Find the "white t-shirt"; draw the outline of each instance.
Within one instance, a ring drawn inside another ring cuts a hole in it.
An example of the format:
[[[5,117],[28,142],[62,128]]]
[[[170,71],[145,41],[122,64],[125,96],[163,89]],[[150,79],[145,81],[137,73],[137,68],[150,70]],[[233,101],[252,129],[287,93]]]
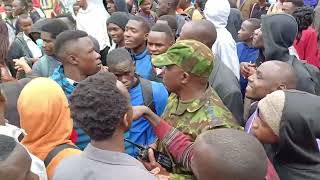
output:
[[[28,36],[23,33],[23,37],[27,44],[27,45],[33,56],[33,58],[38,58],[42,57],[42,53],[40,48],[37,45],[37,44],[32,41]]]

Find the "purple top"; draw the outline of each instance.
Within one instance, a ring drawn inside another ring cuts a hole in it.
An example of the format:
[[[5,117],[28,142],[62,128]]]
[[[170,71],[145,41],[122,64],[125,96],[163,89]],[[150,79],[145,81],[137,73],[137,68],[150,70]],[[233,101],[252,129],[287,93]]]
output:
[[[245,129],[244,129],[246,133],[250,134],[250,133],[252,126],[253,123],[258,114],[257,111],[258,113],[257,108],[255,111],[249,118],[245,125]]]

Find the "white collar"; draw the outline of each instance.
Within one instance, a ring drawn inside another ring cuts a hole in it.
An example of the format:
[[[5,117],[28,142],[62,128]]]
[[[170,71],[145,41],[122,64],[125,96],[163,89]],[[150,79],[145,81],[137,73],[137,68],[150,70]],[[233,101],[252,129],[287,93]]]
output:
[[[66,77],[66,79],[70,84],[75,85],[73,84],[77,84],[79,83],[71,79]]]

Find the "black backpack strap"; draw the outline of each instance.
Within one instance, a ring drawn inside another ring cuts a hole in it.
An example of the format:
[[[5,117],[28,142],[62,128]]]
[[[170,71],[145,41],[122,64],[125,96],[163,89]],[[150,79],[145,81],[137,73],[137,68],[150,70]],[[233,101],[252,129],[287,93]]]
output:
[[[68,144],[62,144],[57,146],[52,150],[50,151],[44,161],[45,167],[49,167],[48,166],[54,157],[58,154],[65,149],[70,148],[75,149],[79,149],[76,146]]]
[[[144,79],[140,77],[139,76],[139,80],[141,84],[143,100],[144,100],[144,105],[148,107],[155,113],[156,113],[155,107],[153,99],[153,94],[151,81]]]

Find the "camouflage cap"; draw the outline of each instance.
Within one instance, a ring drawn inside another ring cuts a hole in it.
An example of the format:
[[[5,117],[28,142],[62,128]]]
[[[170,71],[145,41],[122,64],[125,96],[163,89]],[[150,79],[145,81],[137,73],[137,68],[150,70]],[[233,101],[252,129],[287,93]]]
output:
[[[171,65],[177,65],[185,71],[198,76],[203,77],[209,77],[213,68],[213,64],[214,56],[211,50],[205,45],[200,42],[193,40],[182,40],[178,41],[168,49],[166,53],[152,57],[152,64],[157,67],[161,67]]]

